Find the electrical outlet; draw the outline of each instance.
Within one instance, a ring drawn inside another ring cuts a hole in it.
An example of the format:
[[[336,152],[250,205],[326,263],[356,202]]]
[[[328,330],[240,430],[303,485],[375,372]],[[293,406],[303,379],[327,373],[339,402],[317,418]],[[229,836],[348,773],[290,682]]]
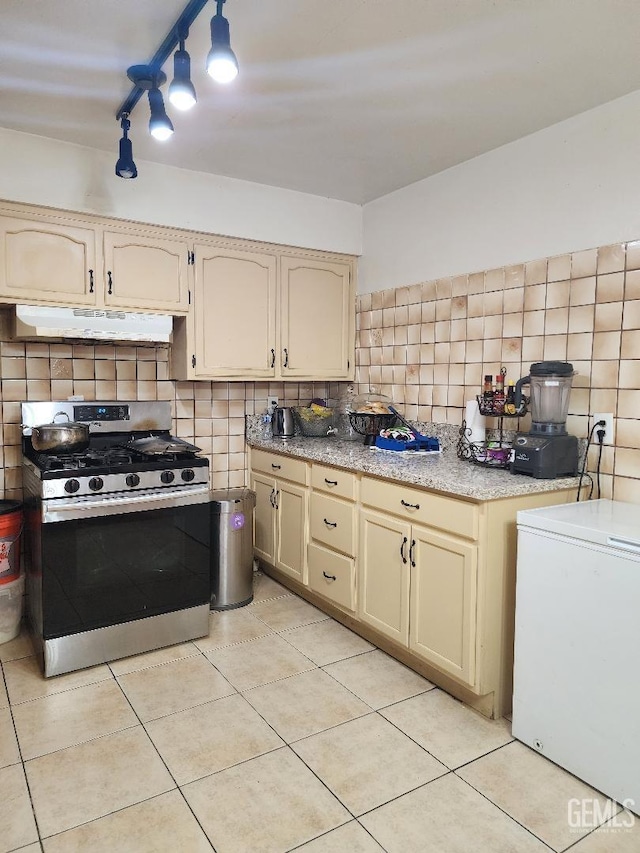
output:
[[[593,423],[595,424],[599,421],[605,421],[605,434],[603,443],[606,445],[613,445],[614,441],[613,413],[593,413]],[[595,428],[593,441],[597,444],[597,432],[599,428]]]
[[[272,414],[274,410],[278,405],[278,396],[268,396],[268,403],[267,407],[270,414]]]

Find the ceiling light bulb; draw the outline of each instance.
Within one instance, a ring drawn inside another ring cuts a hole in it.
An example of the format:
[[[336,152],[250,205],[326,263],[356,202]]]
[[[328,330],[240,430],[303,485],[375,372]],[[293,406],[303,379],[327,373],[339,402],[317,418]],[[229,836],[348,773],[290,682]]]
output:
[[[217,14],[212,17],[210,26],[212,46],[207,58],[207,71],[214,80],[221,83],[229,83],[238,75],[238,64],[234,53],[230,46],[229,22],[221,13],[221,5],[219,1]]]
[[[123,135],[119,143],[119,158],[115,167],[115,172],[117,176],[126,179],[132,179],[137,177],[137,170],[134,160],[133,162],[132,144],[127,135],[130,125],[128,118],[125,114],[121,119],[121,124]]]
[[[197,100],[195,90],[190,78],[190,58],[188,53],[183,47],[183,42],[181,42],[181,48],[174,53],[174,78],[169,88],[169,99],[173,106],[180,110],[187,110],[192,108],[195,104]]]
[[[174,132],[174,128],[165,110],[164,103],[160,90],[156,87],[149,89],[148,95],[151,114],[149,124],[149,129],[152,136],[159,141],[166,141]]]

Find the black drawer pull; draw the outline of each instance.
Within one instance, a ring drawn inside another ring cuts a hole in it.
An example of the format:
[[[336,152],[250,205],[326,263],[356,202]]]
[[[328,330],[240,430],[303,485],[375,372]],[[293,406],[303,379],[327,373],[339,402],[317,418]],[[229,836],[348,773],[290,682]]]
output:
[[[90,284],[89,289],[89,293],[93,293],[94,291],[94,273],[93,269],[90,269],[89,272]]]
[[[331,528],[335,528],[337,527],[337,523],[328,521],[326,518],[323,519],[325,524],[326,525]]]
[[[400,547],[400,553],[402,560],[403,564],[407,564],[406,549],[405,551],[408,540],[408,537],[404,537]]]
[[[327,579],[335,581],[337,579],[336,576],[327,574],[327,573],[323,571],[323,576]]]
[[[336,481],[328,480],[326,477],[325,480],[324,480],[327,485],[336,486],[337,486],[338,482],[339,481]]]
[[[276,356],[275,351],[273,348],[270,350],[271,354],[271,362],[270,366],[272,369],[275,365],[275,360]]]
[[[113,286],[112,275],[111,270],[107,271],[108,283],[108,294],[112,296],[113,290]]]
[[[415,540],[412,540],[411,542],[409,554],[409,558],[411,566],[411,567],[415,567],[416,565],[414,551],[416,544]]]
[[[420,509],[420,505],[418,504],[413,504],[406,502],[405,502],[402,498],[401,503],[404,507],[411,508],[418,510]]]
[[[271,466],[272,468],[277,470],[281,469],[281,465],[272,463]]]

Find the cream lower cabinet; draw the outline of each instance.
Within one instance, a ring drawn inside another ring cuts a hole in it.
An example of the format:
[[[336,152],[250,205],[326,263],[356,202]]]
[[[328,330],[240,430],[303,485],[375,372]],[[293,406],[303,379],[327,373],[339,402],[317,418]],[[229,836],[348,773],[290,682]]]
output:
[[[356,493],[356,478],[354,474],[313,463],[311,477],[312,490],[310,502],[309,541],[307,552],[308,568],[308,584],[311,589],[346,611],[354,612],[356,603],[355,559],[357,531],[355,499]]]
[[[301,583],[307,583],[306,547],[308,510],[308,465],[303,462],[255,450],[252,454],[251,488],[256,492],[256,504],[254,516],[254,548],[256,556]]]
[[[359,618],[468,686],[475,686],[476,662],[477,545],[462,538],[392,516],[390,511],[408,517],[432,517],[440,522],[472,532],[476,526],[474,505],[365,478],[362,484],[363,501],[376,503],[379,510],[363,509],[361,513],[359,551]]]

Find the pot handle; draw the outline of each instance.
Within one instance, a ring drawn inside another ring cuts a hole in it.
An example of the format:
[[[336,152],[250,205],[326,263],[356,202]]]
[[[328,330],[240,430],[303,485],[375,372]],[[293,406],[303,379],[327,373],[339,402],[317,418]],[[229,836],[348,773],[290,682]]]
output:
[[[71,420],[67,413],[63,411],[58,411],[53,417],[52,422],[55,423],[56,418],[60,415],[62,415],[67,418],[67,420],[70,424]]]

